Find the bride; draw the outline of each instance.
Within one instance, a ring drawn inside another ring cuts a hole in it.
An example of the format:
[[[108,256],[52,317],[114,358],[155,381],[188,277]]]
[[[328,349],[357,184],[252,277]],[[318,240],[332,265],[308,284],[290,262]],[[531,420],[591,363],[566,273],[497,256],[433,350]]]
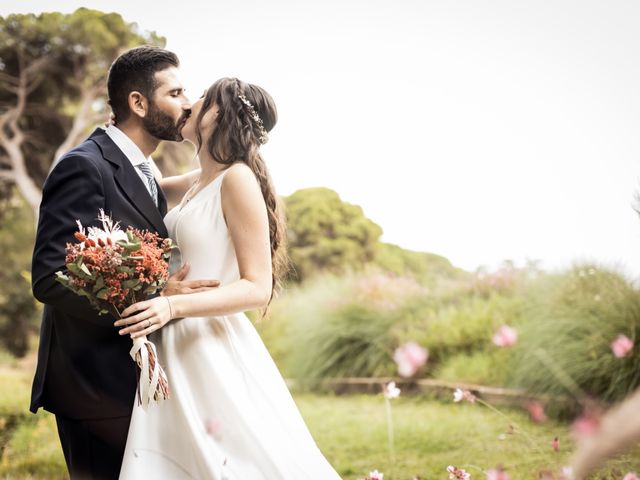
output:
[[[165,220],[170,235],[179,247],[182,263],[189,263],[188,279],[217,278],[221,283],[220,288],[189,294],[168,294],[135,304],[124,311],[120,333],[136,337],[153,333],[160,360],[167,374],[171,390],[171,399],[149,406],[148,411],[134,406],[120,478],[207,479],[221,480],[332,479],[340,478],[321,453],[309,432],[277,368],[251,322],[242,312],[254,309],[265,309],[271,300],[285,260],[283,244],[285,229],[281,208],[259,149],[277,120],[275,104],[269,94],[259,87],[231,78],[224,78],[214,83],[192,107],[192,114],[182,130],[183,137],[196,145],[201,166],[197,180],[189,189],[194,174],[164,179],[161,184],[170,198],[184,195],[181,202],[166,215]]]

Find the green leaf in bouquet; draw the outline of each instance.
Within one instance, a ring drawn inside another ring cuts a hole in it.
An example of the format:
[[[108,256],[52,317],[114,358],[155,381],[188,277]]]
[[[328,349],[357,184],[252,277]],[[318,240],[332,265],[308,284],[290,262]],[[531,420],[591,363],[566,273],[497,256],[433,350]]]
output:
[[[67,286],[69,281],[69,277],[62,272],[60,271],[56,271],[58,272],[55,272],[56,277],[55,280],[64,285]]]
[[[134,289],[140,285],[140,280],[136,278],[132,279],[130,279],[123,282],[122,284],[123,288]]]
[[[133,274],[135,270],[133,269],[135,268],[131,267],[124,265],[122,265],[116,268],[119,273],[124,273],[128,275]]]
[[[88,276],[90,279],[90,275],[87,275],[77,263],[69,263],[65,265],[69,271],[70,272],[74,275],[85,280]]]
[[[100,290],[95,294],[97,298],[103,300],[107,300],[108,296],[108,292],[109,290],[108,288],[104,288]]]
[[[142,256],[129,256],[131,257],[127,257],[131,260],[144,260],[144,257]]]
[[[141,247],[141,245],[140,241],[133,241],[135,242],[129,241],[120,240],[116,242],[128,252],[138,251]]]
[[[105,285],[104,280],[102,276],[98,276],[96,282],[93,287],[93,292],[95,293],[99,291],[104,288]]]
[[[84,263],[81,263],[79,266],[80,268],[87,276],[92,277],[92,273],[91,272]]]

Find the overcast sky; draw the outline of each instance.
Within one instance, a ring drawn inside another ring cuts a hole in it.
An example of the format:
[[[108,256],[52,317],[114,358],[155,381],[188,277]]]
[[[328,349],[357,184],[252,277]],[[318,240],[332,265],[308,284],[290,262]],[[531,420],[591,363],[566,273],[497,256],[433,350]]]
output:
[[[168,39],[167,47],[179,55],[187,91],[194,99],[218,77],[233,75],[266,88],[276,100],[280,119],[264,152],[279,193],[285,195],[304,187],[325,186],[336,190],[344,200],[358,204],[384,231],[383,240],[408,248],[445,255],[456,265],[471,270],[480,265],[496,266],[503,258],[521,264],[527,259],[539,259],[546,268],[560,268],[582,259],[620,267],[634,277],[640,276],[640,220],[631,207],[640,185],[640,1],[527,1],[327,0],[308,2],[291,0],[165,1],[73,1],[7,0],[0,7],[0,14],[52,10],[70,12],[81,6],[118,13],[144,30],[154,30]]]

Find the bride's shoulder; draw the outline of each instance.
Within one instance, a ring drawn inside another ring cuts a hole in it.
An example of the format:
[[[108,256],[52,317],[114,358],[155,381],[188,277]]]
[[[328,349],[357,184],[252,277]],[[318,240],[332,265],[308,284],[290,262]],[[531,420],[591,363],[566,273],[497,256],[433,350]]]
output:
[[[261,192],[256,176],[249,166],[242,162],[237,162],[228,167],[222,180],[221,188],[223,192],[223,199],[225,196],[230,197],[242,196],[254,191]]]
[[[256,184],[257,180],[254,173],[248,165],[242,162],[236,162],[227,168],[227,169],[222,180],[222,188],[225,189]]]

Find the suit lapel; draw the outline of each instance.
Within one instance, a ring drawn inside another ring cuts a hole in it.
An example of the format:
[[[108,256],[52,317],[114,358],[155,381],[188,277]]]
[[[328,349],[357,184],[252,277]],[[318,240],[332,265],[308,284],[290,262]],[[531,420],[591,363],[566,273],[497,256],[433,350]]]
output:
[[[160,209],[155,205],[145,186],[133,166],[129,160],[101,128],[98,128],[90,137],[100,148],[105,159],[117,166],[114,176],[115,179],[130,202],[150,224],[159,235],[166,238],[168,234],[164,223],[162,210],[166,211],[166,200],[158,185],[158,202]]]

